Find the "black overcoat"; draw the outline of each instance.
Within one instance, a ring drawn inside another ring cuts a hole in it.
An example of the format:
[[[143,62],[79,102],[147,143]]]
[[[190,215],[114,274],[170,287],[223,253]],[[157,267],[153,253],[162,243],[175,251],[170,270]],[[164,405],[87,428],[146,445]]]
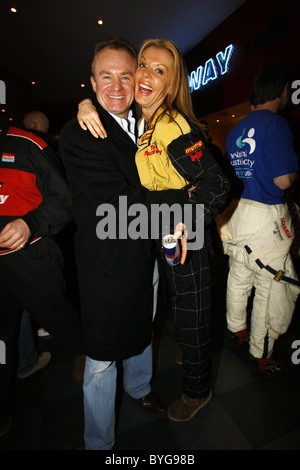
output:
[[[185,201],[188,197],[187,192],[175,190],[155,192],[150,192],[141,186],[135,163],[136,145],[111,115],[95,102],[100,117],[108,135],[106,139],[96,139],[88,132],[81,129],[75,118],[65,125],[60,135],[60,151],[73,198],[74,216],[76,225],[75,248],[81,305],[84,352],[90,357],[97,360],[119,360],[141,353],[151,341],[152,327],[153,299],[152,277],[154,260],[152,241],[140,238],[114,239],[110,238],[99,239],[95,231],[101,219],[100,213],[104,213],[105,204],[109,204],[109,211],[113,206],[116,210],[117,230],[118,230],[120,196],[125,196],[128,209],[133,204],[142,203],[150,207],[151,203]]]

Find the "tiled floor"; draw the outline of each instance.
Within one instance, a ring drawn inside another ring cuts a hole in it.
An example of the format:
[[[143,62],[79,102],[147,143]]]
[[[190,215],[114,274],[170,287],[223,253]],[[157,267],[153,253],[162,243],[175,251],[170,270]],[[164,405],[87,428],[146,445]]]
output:
[[[212,321],[213,343],[213,400],[190,421],[183,423],[172,422],[168,418],[149,414],[140,408],[137,403],[124,393],[120,395],[115,451],[140,450],[152,451],[242,450],[262,449],[271,450],[300,450],[300,365],[293,364],[291,358],[293,352],[292,343],[296,340],[300,341],[300,308],[299,299],[290,329],[277,341],[276,354],[287,363],[287,372],[281,377],[261,377],[251,370],[248,363],[247,348],[231,344],[226,330],[225,315],[225,292],[227,269],[227,257],[218,254],[213,260],[213,308]],[[0,450],[79,450],[83,448],[83,424],[82,383],[74,381],[72,375],[73,361],[65,351],[53,351],[52,360],[46,368],[18,384],[12,430],[0,439]],[[175,361],[177,347],[171,317],[160,314],[157,330],[157,344],[155,348],[155,370],[153,386],[167,406],[181,394],[181,368]]]

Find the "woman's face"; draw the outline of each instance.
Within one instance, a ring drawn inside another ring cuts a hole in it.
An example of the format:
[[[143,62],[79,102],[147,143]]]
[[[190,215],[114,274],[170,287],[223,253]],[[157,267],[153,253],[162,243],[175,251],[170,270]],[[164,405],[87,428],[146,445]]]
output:
[[[151,46],[144,50],[144,51],[140,58],[135,76],[135,101],[141,105],[143,113],[146,119],[149,119],[156,110],[160,107],[169,91],[174,70],[174,61],[170,52],[164,49]]]

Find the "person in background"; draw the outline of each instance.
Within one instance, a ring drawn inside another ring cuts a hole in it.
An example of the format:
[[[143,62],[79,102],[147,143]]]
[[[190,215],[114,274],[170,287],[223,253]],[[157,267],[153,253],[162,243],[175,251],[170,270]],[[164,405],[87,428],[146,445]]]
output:
[[[138,148],[135,159],[141,183],[150,193],[162,194],[168,190],[176,190],[180,192],[187,188],[189,194],[184,203],[194,208],[201,204],[204,208],[204,216],[193,220],[204,232],[204,226],[208,225],[221,209],[225,201],[229,188],[229,184],[207,148],[205,135],[193,112],[183,56],[175,43],[158,39],[150,39],[143,44],[139,52],[137,69],[135,75],[135,99],[142,111],[142,117],[139,123],[139,133]],[[164,228],[162,226],[157,244],[159,260],[166,279],[183,359],[183,392],[180,398],[168,408],[168,417],[175,421],[186,421],[192,419],[196,413],[209,403],[212,397],[211,382],[210,341],[210,271],[207,248],[205,239],[202,247],[188,251],[185,262],[175,265],[168,264],[161,246]],[[109,138],[110,132],[100,120],[88,100],[80,105],[78,119],[84,130],[88,126],[94,136],[103,135],[103,127]],[[175,232],[175,223],[169,227],[170,233]]]
[[[24,129],[32,132],[40,137],[48,143],[52,148],[57,156],[59,158],[59,135],[49,133],[50,123],[48,118],[44,112],[34,110],[36,111],[31,111],[25,114],[23,118],[23,123]]]
[[[61,253],[51,236],[59,232],[72,218],[72,208],[70,192],[65,180],[58,167],[53,152],[46,142],[32,133],[14,127],[6,128],[2,127],[0,134],[0,184],[1,190],[0,225],[0,339],[6,346],[6,363],[0,365],[0,436],[11,428],[11,419],[13,407],[13,394],[17,353],[15,346],[20,309],[25,309],[37,323],[44,326],[54,339],[68,345],[71,353],[75,352],[81,346],[79,317],[76,311],[67,300],[65,296]]]
[[[30,314],[24,309],[20,323],[20,330],[18,343],[19,357],[19,361],[17,373],[17,377],[21,379],[25,379],[46,366],[49,362],[51,358],[51,353],[48,351],[40,351],[40,342],[38,338],[48,336],[49,338],[49,333],[45,331],[42,327],[33,327]],[[24,129],[30,131],[44,140],[51,146],[56,153],[57,149],[57,145],[51,136],[48,135],[50,125],[48,117],[42,111],[32,111],[27,113],[23,117],[23,123]]]
[[[28,130],[32,131],[36,133],[48,134],[50,124],[49,121],[48,117],[42,112],[38,111],[33,111],[26,113],[23,118],[23,124],[25,129]]]
[[[66,282],[66,290],[68,298],[73,304],[77,311],[80,307],[76,272],[76,267],[74,263],[74,235],[75,229],[73,219],[64,228],[64,229],[55,235],[55,241],[59,246],[64,257],[64,274]],[[30,333],[31,325],[30,315],[25,310],[22,320],[22,327],[20,331],[20,355],[22,357],[18,374],[21,378],[24,378],[45,366],[50,359],[49,352],[45,351],[39,356],[32,342],[34,336]],[[26,113],[23,117],[23,123],[24,129],[28,130],[45,140],[52,149],[57,157],[57,164],[61,166],[61,171],[64,171],[59,153],[59,135],[49,133],[50,122],[46,114],[37,110]],[[83,378],[85,363],[85,356],[79,353],[75,355],[73,369],[73,377],[75,381],[81,381]],[[38,335],[38,343],[41,344],[41,349],[47,348],[47,338],[49,338],[49,334],[43,327],[39,327],[37,331]],[[33,363],[33,367],[28,366]]]
[[[242,193],[230,218],[221,222],[220,231],[225,253],[230,257],[230,266],[227,285],[227,324],[230,331],[240,344],[249,339],[249,333],[247,323],[247,311],[248,299],[254,286],[255,292],[251,317],[250,340],[250,353],[251,363],[258,370],[266,374],[277,374],[284,370],[283,365],[272,357],[275,340],[286,331],[290,323],[300,289],[298,279],[289,252],[294,237],[290,214],[286,200],[286,190],[291,187],[296,178],[298,167],[298,160],[294,150],[291,132],[285,119],[278,114],[288,104],[289,94],[289,75],[287,67],[281,64],[271,63],[263,66],[254,78],[254,92],[252,112],[234,127],[227,137],[226,148],[228,156],[237,176],[243,183]]]

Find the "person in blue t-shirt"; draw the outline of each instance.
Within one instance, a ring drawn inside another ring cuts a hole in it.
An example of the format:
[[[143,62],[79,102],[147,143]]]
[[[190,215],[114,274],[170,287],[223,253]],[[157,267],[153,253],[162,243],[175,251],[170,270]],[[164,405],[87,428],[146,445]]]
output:
[[[287,67],[281,64],[265,64],[254,78],[254,102],[253,111],[237,125],[227,136],[226,151],[237,177],[243,184],[241,195],[235,202],[236,207],[226,213],[232,213],[231,217],[220,228],[224,251],[230,257],[227,287],[227,326],[233,337],[240,343],[248,341],[251,361],[261,372],[272,374],[283,371],[283,365],[271,358],[275,340],[287,330],[293,314],[297,297],[300,291],[298,279],[289,252],[294,236],[290,213],[287,205],[285,192],[296,179],[298,167],[298,159],[293,146],[293,140],[290,129],[285,119],[277,114],[289,101],[289,80]],[[251,317],[250,334],[247,328],[247,304],[253,287],[255,287]]]

